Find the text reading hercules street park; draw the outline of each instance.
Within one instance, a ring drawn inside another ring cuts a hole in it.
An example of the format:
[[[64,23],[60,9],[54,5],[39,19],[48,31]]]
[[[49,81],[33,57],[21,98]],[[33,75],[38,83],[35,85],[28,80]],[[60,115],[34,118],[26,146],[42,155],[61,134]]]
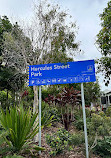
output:
[[[56,84],[76,83],[83,82],[94,82],[96,80],[95,75],[95,71],[94,60],[88,60],[84,61],[73,62],[61,63],[56,63],[48,64],[34,65],[30,65],[29,68],[29,86],[39,85]]]

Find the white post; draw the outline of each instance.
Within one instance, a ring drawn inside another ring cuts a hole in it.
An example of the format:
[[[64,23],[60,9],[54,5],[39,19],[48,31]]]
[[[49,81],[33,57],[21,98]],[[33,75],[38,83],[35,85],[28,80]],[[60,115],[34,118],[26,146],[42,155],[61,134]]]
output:
[[[85,140],[86,152],[86,158],[89,158],[88,147],[88,142],[87,133],[86,120],[85,106],[84,93],[83,83],[81,83],[81,93],[82,105],[83,113],[84,127]]]
[[[41,147],[41,86],[39,86],[39,147]],[[39,154],[41,154],[41,151],[39,151]]]

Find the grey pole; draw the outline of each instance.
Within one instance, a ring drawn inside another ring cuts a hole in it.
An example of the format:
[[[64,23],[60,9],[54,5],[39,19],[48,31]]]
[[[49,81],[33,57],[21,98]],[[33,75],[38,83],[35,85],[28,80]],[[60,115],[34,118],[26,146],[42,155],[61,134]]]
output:
[[[85,106],[84,93],[83,83],[81,83],[81,93],[82,105],[83,113],[84,127],[85,140],[86,152],[86,158],[89,158],[88,147],[88,142],[87,133],[86,120]]]
[[[39,147],[41,147],[41,86],[39,86]],[[41,154],[41,151],[39,151],[39,154]]]

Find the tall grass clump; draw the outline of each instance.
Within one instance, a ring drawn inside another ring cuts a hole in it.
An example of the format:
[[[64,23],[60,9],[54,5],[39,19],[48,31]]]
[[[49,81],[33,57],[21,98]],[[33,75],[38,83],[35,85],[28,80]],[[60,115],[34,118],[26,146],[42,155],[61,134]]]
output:
[[[25,110],[24,109],[21,105],[21,107],[17,107],[17,106],[15,107],[11,107],[4,112],[3,108],[2,110],[1,108],[0,119],[0,123],[4,131],[0,137],[4,138],[5,142],[9,147],[9,148],[15,152],[19,152],[19,151],[27,146],[27,149],[31,141],[32,143],[32,138],[38,133],[39,129],[38,124],[36,120],[38,114],[36,113],[33,114],[31,109]],[[36,150],[42,150],[42,148],[36,147],[33,147],[38,149]]]

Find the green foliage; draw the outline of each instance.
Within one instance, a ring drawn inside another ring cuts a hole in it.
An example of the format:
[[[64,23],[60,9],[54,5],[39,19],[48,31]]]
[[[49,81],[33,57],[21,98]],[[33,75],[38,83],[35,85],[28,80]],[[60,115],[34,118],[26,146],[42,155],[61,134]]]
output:
[[[4,158],[23,158],[23,157],[15,154],[14,155],[10,156],[12,155],[6,156],[2,157]]]
[[[33,107],[33,102],[34,96],[33,87],[26,87],[22,89],[21,99],[21,103],[23,106],[23,107],[27,109],[29,107]]]
[[[78,130],[84,130],[83,116],[83,113],[82,108],[77,109],[79,108],[75,108],[74,111],[74,116],[75,120],[74,124]],[[88,125],[91,120],[90,114],[90,110],[89,109],[85,109],[86,115],[86,120]]]
[[[74,122],[74,126],[79,130],[82,130],[83,131],[84,129],[84,125],[83,118],[80,118]],[[89,127],[91,122],[91,118],[86,118],[87,126],[88,129]]]
[[[58,113],[58,111],[56,107],[50,106],[48,104],[44,102],[42,102],[42,111],[41,118],[42,116],[41,123],[42,125],[43,123],[44,127],[48,127],[52,125],[52,123],[59,121],[60,121],[60,117]]]
[[[103,117],[101,117],[101,116],[96,114],[92,114],[92,116],[91,121],[95,128],[97,128],[101,125],[103,124]]]
[[[82,107],[77,108],[79,107],[75,107],[74,112],[74,118],[77,120],[81,118],[83,118],[83,112]],[[89,109],[85,109],[87,119],[88,118],[90,117],[90,113],[91,113]]]
[[[9,81],[12,77],[14,73],[14,70],[6,67],[4,66],[0,66],[0,88],[1,90],[6,89],[10,90],[12,87],[10,86],[10,82]]]
[[[19,71],[18,74],[13,64],[13,61],[11,61],[11,65],[3,65],[5,66],[1,65],[0,65],[0,89],[17,90],[18,90],[23,86],[24,82],[24,78],[26,77],[25,75],[20,73]],[[3,55],[6,50],[5,41],[6,36],[8,38],[7,41],[8,39],[11,43],[13,42],[13,38],[11,37],[11,33],[15,30],[14,28],[15,24],[14,27],[10,22],[7,17],[3,17],[5,18],[1,19],[1,23],[0,24],[1,24],[0,28],[2,27],[3,31],[2,29],[0,36],[1,38],[0,47],[0,51],[2,52],[0,52],[3,57],[2,57],[3,61],[2,61],[1,62],[2,65],[2,63],[4,61],[6,63],[5,57]],[[10,47],[10,49],[14,51],[15,48]],[[16,54],[18,54],[20,53],[16,51]],[[16,58],[16,60],[16,65],[18,62]],[[14,37],[14,32],[13,35]]]
[[[85,143],[84,134],[83,132],[79,132],[79,133],[72,134],[69,139],[69,144],[72,145],[76,145],[74,146],[81,145],[84,143]]]
[[[99,103],[100,91],[100,86],[98,80],[96,82],[84,83],[84,87],[85,99],[85,104],[88,106],[90,106],[91,102],[95,102],[95,101]],[[81,91],[81,87],[80,84],[76,83],[72,84],[70,84],[67,86],[72,87],[73,85],[74,89]]]
[[[104,116],[96,115],[98,114],[93,114],[91,120],[90,126],[88,128],[90,134],[94,134],[95,136],[96,131],[98,135],[103,136],[105,135],[106,136],[110,134],[111,129],[110,125],[111,127],[111,118],[103,115]]]
[[[7,100],[7,92],[5,91],[0,91],[0,101],[3,102]],[[12,98],[10,94],[8,94],[8,99],[11,99]]]
[[[65,129],[61,129],[56,132],[58,133],[55,133],[52,135],[47,134],[46,137],[46,141],[50,146],[52,148],[52,152],[51,150],[50,154],[55,156],[56,155],[62,152],[66,149],[71,149],[68,143],[70,135]]]
[[[7,138],[6,135],[2,135],[2,136],[5,140],[11,150],[17,152],[19,151],[28,144],[33,137],[38,133],[38,125],[35,121],[37,117],[38,114],[36,113],[32,115],[32,110],[31,112],[30,108],[26,111],[24,110],[22,106],[20,107],[10,107],[8,111],[8,109],[6,109],[6,114],[1,108],[0,122],[4,130],[6,130],[8,133]]]
[[[11,33],[5,33],[4,36],[4,46],[8,55],[8,58],[5,52],[4,53],[4,58],[6,61],[8,66],[11,66],[13,62],[13,67],[20,72],[24,72],[27,68],[28,65],[42,64],[46,63],[59,62],[63,62],[72,61],[73,59],[67,54],[67,50],[70,50],[70,56],[75,54],[77,51],[80,43],[76,43],[75,39],[76,37],[76,24],[71,22],[67,25],[66,20],[68,14],[61,10],[58,5],[54,5],[48,4],[45,0],[37,4],[36,8],[35,6],[35,15],[33,23],[28,27],[27,34],[25,29],[25,34],[23,31],[17,23],[13,25]],[[37,28],[39,29],[35,29],[35,25]],[[49,45],[51,46],[49,49]],[[28,35],[27,37],[26,34]],[[42,38],[42,43],[41,41]],[[13,49],[13,54],[12,52]],[[13,55],[13,60],[12,58]]]
[[[109,116],[109,112],[108,111],[106,115],[104,112],[99,112],[99,114],[94,114],[96,113],[91,114],[90,111],[91,110],[86,109],[86,115],[87,129],[88,135],[91,136],[91,135],[95,136],[96,133],[98,136],[102,136],[102,137],[110,135],[111,129],[111,118],[109,117],[107,116]],[[82,109],[75,109],[74,111],[74,115],[75,119],[74,124],[78,130],[82,130],[82,131],[84,130],[84,126],[82,114]]]
[[[5,138],[8,134],[8,132],[2,129],[1,125],[0,127],[0,146],[5,142],[4,137],[5,135]]]
[[[111,106],[109,106],[106,110],[106,116],[111,117]]]
[[[90,145],[90,150],[94,149],[94,152],[102,156],[102,157],[109,158],[111,157],[111,135],[111,114],[111,109],[109,106],[108,109],[107,108],[106,113],[102,112],[102,111],[97,114],[93,113],[91,114],[89,110],[86,112],[87,116],[87,120],[86,118],[87,123],[88,141],[89,147]],[[75,120],[74,124],[78,130],[84,131],[84,127],[82,115],[82,109],[75,108],[74,113]],[[77,138],[75,134],[74,137],[71,142],[76,145],[76,141],[79,145],[79,141],[82,144],[81,140],[83,139],[84,141],[84,137],[83,137],[79,140],[80,136],[78,134]],[[97,141],[97,146],[96,144]],[[74,139],[74,143],[73,141]]]
[[[44,108],[44,112],[43,110],[42,113],[41,117],[42,117],[41,121],[41,125],[45,124],[44,125],[44,127],[48,127],[51,126],[53,121],[54,115],[51,115],[51,113],[45,109]]]
[[[7,16],[2,16],[4,17],[0,17],[0,57],[2,55],[3,47],[2,48],[3,42],[3,33],[6,32],[10,32],[12,28],[12,25],[9,20]]]
[[[65,151],[63,150],[73,150],[74,146],[83,144],[84,142],[84,136],[82,132],[80,133],[70,134],[67,130],[63,129],[59,129],[57,132],[52,135],[47,134],[46,137],[46,141],[50,146],[52,149],[53,150],[49,153],[52,155],[55,155],[60,153],[63,152]]]
[[[100,86],[98,80],[96,82],[84,83],[84,87],[85,99],[85,104],[90,106],[91,102],[99,102],[100,92]]]
[[[101,110],[98,114],[102,117],[106,116],[104,115],[106,114],[102,111]]]
[[[101,156],[105,158],[110,158],[111,156],[111,136],[107,136],[105,137],[103,138],[105,139],[99,140],[97,141],[97,145],[94,149],[95,152]]]
[[[66,130],[62,128],[63,129],[58,130],[57,133],[57,134],[62,141],[65,141],[63,140],[67,141],[70,136],[69,132]]]
[[[62,89],[62,85],[51,85],[46,88],[45,86],[45,90],[43,87],[42,90],[42,98],[43,100],[48,97],[48,96],[54,94],[52,95],[57,95],[60,91]]]
[[[83,118],[81,118],[77,120],[74,122],[75,127],[79,130],[83,130],[84,128]]]
[[[12,100],[12,97],[9,92],[8,95],[6,90],[2,90],[4,91],[0,91],[0,99],[1,105],[4,109],[6,107],[6,103],[8,107],[9,105],[10,104]]]
[[[5,49],[4,45],[4,41],[3,37],[5,33],[10,33],[12,31],[12,27],[13,27],[7,16],[2,16],[4,17],[0,17],[0,88],[1,90],[6,89],[10,90],[14,88],[14,86],[13,88],[10,84],[11,81],[9,80],[14,77],[11,77],[14,75],[15,71],[12,66],[12,68],[6,68],[8,67],[4,65],[4,66],[2,65],[4,58],[3,59],[3,54]]]
[[[100,72],[101,71],[103,75],[104,73],[104,80],[107,86],[109,83],[109,82],[111,74],[111,63],[110,65],[111,61],[111,41],[110,43],[111,39],[111,1],[109,1],[106,8],[104,10],[102,14],[100,14],[101,21],[101,25],[102,27],[97,36],[97,38],[96,42],[98,46],[101,51],[102,57],[99,61],[98,59],[98,72]]]

